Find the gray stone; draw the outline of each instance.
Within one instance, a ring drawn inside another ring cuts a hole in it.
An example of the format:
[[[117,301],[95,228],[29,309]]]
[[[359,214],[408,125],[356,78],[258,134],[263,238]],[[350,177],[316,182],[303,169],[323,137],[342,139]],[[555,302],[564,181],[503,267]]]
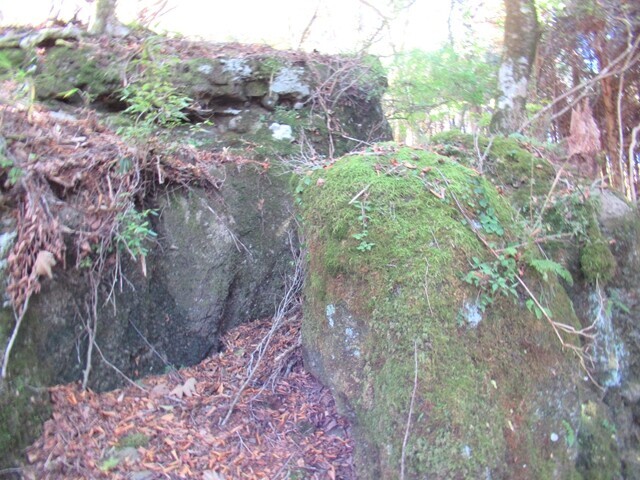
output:
[[[140,457],[140,455],[136,448],[132,447],[125,447],[120,449],[116,449],[113,455],[116,458],[121,461],[126,461],[133,462],[137,461]]]
[[[304,69],[297,67],[290,67],[286,68],[282,68],[275,77],[271,85],[271,90],[272,92],[282,96],[291,96],[299,100],[309,96],[311,92],[309,84],[303,80],[304,73]]]
[[[632,212],[632,209],[626,201],[621,198],[615,193],[610,190],[606,190],[595,188],[591,190],[592,196],[598,200],[600,204],[600,207],[598,211],[598,220],[604,225],[610,225],[617,220],[622,218]]]
[[[133,472],[129,475],[130,480],[151,480],[154,478],[154,474],[152,471],[148,470],[144,470],[140,471]]]

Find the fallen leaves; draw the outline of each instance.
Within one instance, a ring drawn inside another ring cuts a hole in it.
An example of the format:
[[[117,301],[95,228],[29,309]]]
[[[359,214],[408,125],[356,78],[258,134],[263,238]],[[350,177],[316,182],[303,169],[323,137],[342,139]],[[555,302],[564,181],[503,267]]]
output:
[[[206,359],[198,365],[167,375],[144,378],[143,382],[147,392],[131,387],[99,394],[90,391],[82,392],[76,384],[51,388],[54,406],[53,418],[45,423],[43,435],[27,450],[24,478],[29,479],[117,479],[140,478],[202,479],[208,480],[304,478],[311,479],[353,479],[349,424],[336,413],[334,400],[330,393],[303,369],[299,344],[300,318],[291,318],[285,322],[273,339],[253,383],[246,386],[225,428],[219,425],[232,399],[244,381],[251,352],[269,330],[270,321],[261,321],[239,327],[225,336],[225,351]],[[145,438],[144,442],[132,439]]]
[[[130,198],[143,197],[154,182],[186,185],[195,183],[216,188],[222,183],[210,173],[211,165],[240,160],[208,151],[201,151],[189,146],[181,146],[170,154],[156,155],[153,162],[99,123],[97,115],[85,111],[77,117],[50,111],[42,106],[33,106],[32,115],[9,103],[1,106],[0,144],[6,144],[3,153],[21,175],[15,185],[0,187],[3,196],[15,211],[17,238],[7,258],[9,277],[8,294],[16,311],[21,311],[28,298],[39,291],[41,277],[53,278],[51,269],[57,260],[64,262],[67,245],[75,245],[77,265],[92,253],[92,245],[102,244],[106,252],[109,248],[103,241],[110,241],[120,214],[130,208]]]

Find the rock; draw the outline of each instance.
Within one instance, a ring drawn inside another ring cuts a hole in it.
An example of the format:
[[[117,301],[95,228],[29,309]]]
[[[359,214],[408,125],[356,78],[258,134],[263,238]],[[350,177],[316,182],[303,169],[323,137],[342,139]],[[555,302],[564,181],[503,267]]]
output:
[[[270,91],[281,97],[291,97],[299,101],[308,97],[311,93],[309,82],[304,80],[305,70],[299,67],[284,67],[279,70],[270,87]]]
[[[154,478],[154,474],[152,471],[148,470],[144,470],[140,471],[132,472],[129,477],[132,480],[153,480]]]
[[[277,140],[293,141],[294,139],[292,133],[292,128],[288,125],[284,125],[276,123],[273,123],[269,126],[269,130],[271,130],[273,138]]]
[[[122,461],[135,462],[140,459],[140,454],[135,447],[125,447],[123,448],[119,448],[114,451],[113,456],[117,459],[122,462]]]
[[[305,317],[303,321],[303,354],[306,367],[332,390],[340,411],[352,421],[357,475],[362,479],[397,478],[403,463],[406,479],[431,478],[572,478],[578,476],[577,458],[605,476],[620,471],[619,454],[604,425],[612,419],[585,378],[577,360],[564,352],[548,323],[537,319],[524,305],[525,296],[514,300],[499,295],[480,313],[467,305],[481,293],[462,280],[474,256],[491,263],[490,255],[458,208],[456,199],[469,210],[467,215],[478,217],[490,207],[496,223],[504,227],[504,239],[514,235],[511,207],[487,181],[455,161],[434,154],[385,144],[359,155],[347,156],[301,183],[301,205],[310,259],[309,277],[305,285]],[[554,317],[574,327],[579,325],[567,295],[558,282],[550,278],[543,297]],[[587,414],[593,430],[580,437],[582,416]],[[538,279],[527,276],[525,281],[539,293]],[[325,180],[320,188],[315,180],[321,176]],[[491,235],[481,222],[482,235]],[[592,405],[586,413],[581,406]]]
[[[599,204],[598,215],[599,222],[605,226],[610,226],[620,219],[626,216],[632,212],[632,209],[625,201],[610,190],[595,188],[591,190],[592,196],[596,199]]]
[[[640,325],[637,320],[640,316],[640,214],[636,207],[626,214],[621,213],[627,208],[621,206],[619,198],[611,202],[603,199],[602,206],[609,210],[601,217],[603,233],[611,242],[611,250],[617,261],[617,269],[616,274],[604,290],[603,300],[605,311],[609,317],[611,326],[611,334],[619,340],[606,350],[608,356],[617,360],[619,366],[618,371],[619,382],[606,391],[605,401],[613,416],[612,426],[623,457],[623,478],[634,479],[640,478],[640,459],[638,455],[640,432],[640,345]],[[614,204],[621,208],[604,207]]]
[[[187,97],[186,115],[198,121],[209,120],[214,125],[206,131],[205,140],[197,139],[207,145],[244,146],[248,144],[257,144],[256,153],[268,157],[288,155],[300,150],[284,149],[282,139],[272,137],[269,127],[274,123],[290,125],[292,140],[304,137],[306,146],[313,149],[312,155],[340,155],[361,146],[362,142],[383,141],[391,138],[391,131],[380,106],[380,100],[386,86],[386,79],[378,72],[373,57],[359,62],[352,57],[325,57],[313,55],[300,56],[293,52],[275,52],[248,56],[225,54],[222,48],[210,57],[189,56],[188,52],[178,62],[176,57],[156,51],[153,57],[156,64],[150,65],[141,59],[140,70],[153,72],[153,78],[135,77],[140,86],[162,84],[164,88],[175,88],[175,95]],[[124,102],[121,78],[123,59],[117,57],[122,53],[87,43],[77,47],[50,47],[38,57],[38,67],[34,75],[36,94],[40,100],[63,99],[79,103],[84,98],[91,98],[94,105],[109,111],[121,111],[129,106]],[[317,106],[316,88],[323,86],[330,77],[334,91],[321,91],[325,101],[332,105],[331,112]],[[230,111],[243,111],[241,119],[228,119]],[[331,118],[332,132],[327,131],[327,116]],[[333,134],[332,142],[327,141],[329,132]],[[127,58],[127,63],[139,60]],[[69,92],[76,92],[68,98]]]
[[[33,388],[42,384],[47,375],[48,369],[46,365],[39,368],[35,352],[32,348],[22,349],[16,347],[11,351],[10,365],[13,371],[20,371],[19,382],[9,378],[7,382],[0,380],[0,469],[13,465],[19,458],[22,448],[32,440],[34,435],[41,430],[41,425],[48,417],[50,408],[48,392],[44,389]],[[6,258],[16,237],[15,222],[12,218],[4,218],[0,223],[0,284],[4,287],[7,283],[6,270],[7,263]],[[0,308],[0,359],[3,359],[6,345],[14,327],[14,314],[9,305],[9,299],[3,287]]]
[[[225,181],[220,191],[206,191],[194,187],[179,190],[156,184],[154,197],[141,199],[146,208],[156,208],[161,215],[148,219],[158,236],[157,244],[149,244],[145,277],[141,264],[121,255],[123,281],[110,297],[111,283],[101,286],[96,339],[102,356],[94,349],[89,387],[99,391],[122,385],[122,379],[106,362],[133,378],[195,363],[220,347],[219,336],[240,323],[271,315],[284,290],[284,278],[291,268],[290,244],[296,237],[287,172],[280,172],[273,159],[301,153],[295,140],[303,139],[309,156],[338,155],[360,146],[360,141],[388,140],[392,136],[379,104],[386,82],[367,62],[357,63],[353,57],[338,58],[278,52],[244,56],[233,49],[216,46],[196,50],[201,58],[180,47],[181,59],[158,50],[138,70],[155,72],[152,78],[132,76],[141,85],[159,86],[189,100],[184,113],[193,121],[211,120],[195,129],[177,128],[171,132],[171,141],[186,141],[202,150],[249,149],[245,157],[272,165],[267,173],[260,163],[225,164],[218,173]],[[47,413],[47,386],[81,380],[86,361],[88,338],[86,326],[91,308],[88,280],[84,271],[71,269],[76,260],[70,251],[66,259],[54,268],[52,280],[43,276],[41,292],[33,297],[11,355],[8,381],[0,395],[0,469],[13,464],[13,460],[35,436]],[[117,126],[126,124],[121,76],[123,61],[136,62],[128,52],[88,41],[81,45],[51,46],[41,51],[33,74],[37,99],[80,103],[87,99]],[[330,113],[314,107],[315,89],[330,77],[335,81],[335,92],[324,92],[335,107]],[[83,230],[83,217],[71,207],[61,205],[58,220],[67,228]],[[14,325],[13,313],[7,308],[0,310],[0,348],[4,348]],[[11,64],[21,65],[25,52],[6,52]],[[336,130],[327,131],[327,115]],[[269,97],[267,108],[260,102]],[[0,233],[13,231],[2,226]],[[56,117],[67,121],[64,113]]]
[[[219,348],[219,336],[229,329],[244,322],[271,315],[284,290],[283,279],[291,267],[289,242],[295,237],[288,186],[283,177],[264,173],[262,169],[249,165],[239,168],[231,164],[220,175],[227,177],[219,194],[193,188],[189,191],[158,192],[154,207],[161,213],[153,222],[153,228],[158,235],[158,244],[151,249],[146,259],[147,277],[143,276],[139,265],[123,257],[124,274],[132,286],[116,291],[115,306],[100,304],[97,341],[105,357],[127,375],[135,378],[150,372],[162,372],[169,366],[193,365]],[[53,382],[68,382],[78,379],[84,366],[86,343],[83,324],[86,320],[87,281],[75,272],[58,270],[53,281],[44,281],[42,291],[32,299],[24,327],[37,347],[42,362],[51,366]],[[90,386],[97,390],[113,388],[121,383],[119,375],[96,357]]]

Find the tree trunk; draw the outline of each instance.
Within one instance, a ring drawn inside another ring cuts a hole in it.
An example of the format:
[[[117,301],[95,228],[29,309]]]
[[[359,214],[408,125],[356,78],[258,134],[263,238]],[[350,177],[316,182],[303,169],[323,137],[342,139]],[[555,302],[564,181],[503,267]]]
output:
[[[618,129],[616,100],[618,93],[613,77],[608,77],[601,80],[602,97],[604,110],[605,132],[605,141],[604,143],[606,154],[613,168],[613,178],[610,179],[613,185],[623,191],[625,170],[624,165],[619,162],[618,147],[618,139],[617,135]]]
[[[539,35],[537,16],[534,0],[504,0],[506,11],[503,58],[499,72],[498,85],[499,94],[496,109],[491,120],[491,131],[498,133],[511,133],[517,131],[527,116],[525,108],[529,80]]]
[[[119,37],[127,35],[129,31],[116,17],[116,6],[117,0],[97,0],[96,5],[95,14],[90,23],[88,30],[90,34],[96,35],[100,35],[104,34]]]

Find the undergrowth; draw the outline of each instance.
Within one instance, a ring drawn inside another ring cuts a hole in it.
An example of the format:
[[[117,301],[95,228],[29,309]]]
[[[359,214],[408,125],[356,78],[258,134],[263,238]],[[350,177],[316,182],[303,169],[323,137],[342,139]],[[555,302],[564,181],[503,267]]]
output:
[[[162,56],[160,52],[161,46],[160,40],[154,36],[144,41],[140,56],[129,64],[127,70],[129,77],[128,83],[122,91],[121,98],[128,106],[123,112],[133,117],[133,124],[119,128],[117,133],[125,138],[137,141],[144,141],[161,128],[169,129],[188,122],[188,118],[185,111],[194,102],[189,96],[182,94],[172,81],[172,73],[179,62],[178,58]]]

